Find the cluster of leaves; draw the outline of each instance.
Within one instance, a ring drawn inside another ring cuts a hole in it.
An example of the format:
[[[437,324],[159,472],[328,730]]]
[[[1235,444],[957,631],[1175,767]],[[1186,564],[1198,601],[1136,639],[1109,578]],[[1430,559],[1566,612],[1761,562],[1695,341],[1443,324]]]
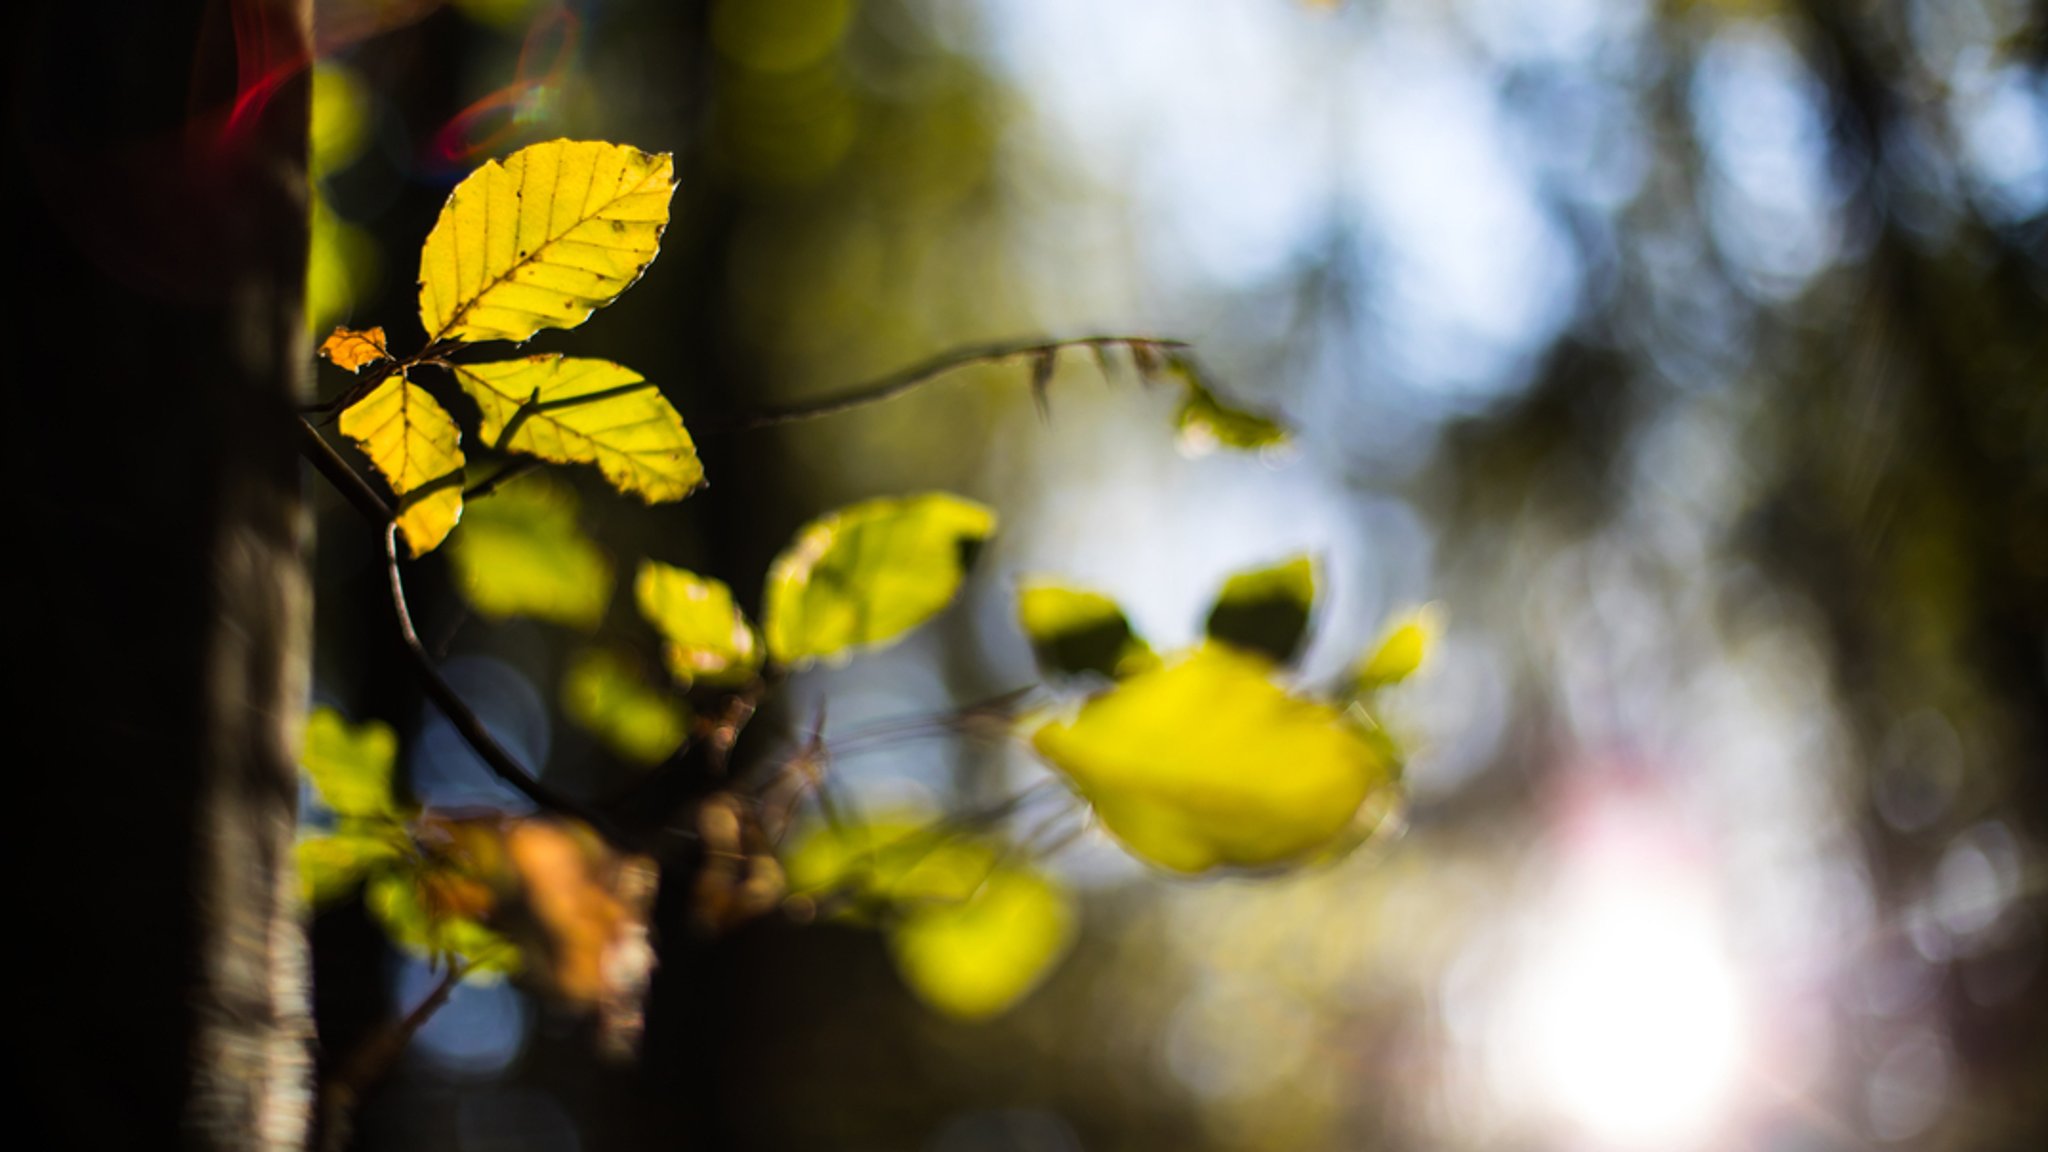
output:
[[[492,451],[595,467],[615,488],[652,503],[683,498],[704,482],[689,432],[654,385],[613,362],[548,354],[478,363],[454,358],[469,345],[576,326],[631,285],[655,257],[674,186],[671,158],[605,143],[553,141],[486,165],[455,188],[423,247],[420,278],[421,353],[393,356],[381,329],[337,329],[321,353],[356,376],[337,421],[397,497],[392,517],[414,556],[437,548],[471,509],[450,550],[455,587],[485,618],[530,617],[589,632],[607,618],[616,577],[610,557],[579,530],[574,495],[543,475],[467,487],[461,427],[414,371],[441,369],[476,408],[476,432]],[[1189,652],[1160,657],[1107,596],[1044,581],[1022,588],[1017,612],[1048,680],[1073,690],[1065,707],[1013,720],[1018,733],[1109,833],[1140,860],[1180,873],[1277,868],[1334,857],[1369,833],[1397,802],[1400,752],[1367,711],[1372,692],[1414,670],[1426,639],[1422,621],[1405,622],[1329,697],[1302,696],[1287,683],[1314,610],[1317,577],[1308,558],[1231,577],[1208,618],[1207,639]],[[612,848],[576,820],[434,813],[403,803],[391,788],[396,739],[382,724],[355,728],[321,710],[307,732],[305,767],[333,822],[300,842],[299,865],[309,906],[363,889],[368,908],[399,946],[472,975],[523,971],[567,1001],[597,1006],[618,994],[619,949],[643,948],[652,863]],[[652,682],[622,650],[589,647],[572,657],[562,684],[563,713],[634,764],[668,761],[700,731],[686,700],[744,699],[722,736],[730,741],[758,698],[791,671],[892,643],[946,608],[997,522],[993,510],[959,496],[936,492],[862,501],[805,524],[767,570],[757,625],[722,581],[647,558],[637,563],[631,589],[637,613],[659,642],[667,682]],[[785,874],[807,910],[822,906],[882,927],[909,986],[937,1009],[969,1019],[997,1014],[1034,987],[1069,945],[1076,916],[1064,889],[1034,866],[1033,849],[916,813],[821,824],[775,861],[790,808],[826,768],[800,755],[771,777],[770,789],[798,780],[786,804],[731,788],[698,805],[698,832],[706,857],[699,922],[716,928],[778,906]],[[1173,378],[1185,389],[1176,424],[1193,445],[1261,449],[1285,440],[1277,423],[1226,405],[1166,343],[1125,341],[1145,379]],[[1058,345],[1031,345],[1034,390],[1049,381]]]

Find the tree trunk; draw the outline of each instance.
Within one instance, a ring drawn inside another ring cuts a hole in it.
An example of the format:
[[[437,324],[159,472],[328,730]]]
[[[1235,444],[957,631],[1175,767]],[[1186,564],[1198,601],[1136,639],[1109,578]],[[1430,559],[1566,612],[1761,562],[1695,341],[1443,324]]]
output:
[[[12,433],[5,448],[17,538],[6,581],[17,721],[9,777],[21,798],[9,812],[32,867],[16,876],[29,907],[11,929],[24,1014],[13,1031],[36,1147],[266,1149],[303,1145],[310,1061],[303,935],[294,915],[289,858],[296,807],[295,752],[306,690],[309,638],[308,531],[290,422],[310,366],[303,315],[309,0],[116,0],[35,6],[16,38],[7,144],[14,300],[27,300],[27,321],[10,325]]]

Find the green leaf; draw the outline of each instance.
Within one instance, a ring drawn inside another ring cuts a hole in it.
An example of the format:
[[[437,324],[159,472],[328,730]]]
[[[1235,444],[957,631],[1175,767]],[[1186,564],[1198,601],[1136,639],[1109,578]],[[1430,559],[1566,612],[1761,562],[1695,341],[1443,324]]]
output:
[[[852,913],[871,923],[877,905],[892,957],[908,988],[929,1007],[960,1020],[983,1020],[1002,1013],[1037,986],[1065,954],[1073,938],[1075,915],[1069,893],[1038,871],[1007,860],[999,844],[935,831],[932,816],[895,811],[865,823],[814,828],[786,855],[785,868],[795,891],[843,890],[860,898]]]
[[[599,737],[607,747],[623,759],[641,765],[653,765],[668,759],[683,743],[689,732],[690,713],[683,703],[642,682],[627,659],[607,650],[591,649],[578,653],[565,673],[561,688],[563,712],[572,722]]]
[[[357,888],[373,871],[396,862],[404,856],[404,846],[391,836],[345,832],[340,834],[309,837],[299,840],[295,846],[295,862],[303,900],[308,908],[318,909],[346,896]]]
[[[650,560],[642,560],[635,583],[635,597],[642,614],[664,639],[664,659],[677,682],[687,687],[699,682],[716,686],[741,685],[752,678],[762,659],[754,630],[735,603],[729,587],[722,582]]]
[[[770,656],[785,665],[796,666],[888,644],[941,611],[955,597],[976,550],[995,530],[996,514],[983,505],[941,492],[871,500],[833,512],[805,526],[771,566],[765,595],[764,622]]]
[[[457,424],[432,396],[401,374],[394,375],[340,414],[337,429],[357,444],[400,501],[397,518],[412,556],[430,553],[450,533],[461,516],[464,458]]]
[[[308,721],[300,763],[312,781],[324,804],[338,816],[347,819],[401,819],[405,814],[394,801],[392,791],[392,774],[398,739],[389,726],[374,720],[350,727],[335,710],[323,707],[314,711]]]
[[[1296,656],[1305,637],[1316,594],[1316,577],[1312,558],[1304,554],[1270,567],[1243,571],[1228,578],[1208,618],[1206,632],[1213,639],[1286,663]]]
[[[366,906],[395,946],[437,964],[457,956],[469,965],[468,975],[478,977],[516,973],[523,967],[517,947],[505,937],[451,908],[452,902],[443,894],[450,886],[475,883],[450,874],[431,872],[387,873],[371,880],[366,889]]]
[[[1183,449],[1199,454],[1221,447],[1241,451],[1249,451],[1286,444],[1290,437],[1286,428],[1271,418],[1228,404],[1210,388],[1193,362],[1183,357],[1169,361],[1166,370],[1185,387],[1185,394],[1175,417],[1175,423]]]
[[[675,186],[672,157],[607,143],[558,140],[520,149],[502,163],[490,161],[464,179],[451,194],[423,246],[419,279],[420,318],[432,344],[443,341],[526,340],[543,328],[575,328],[632,285],[657,255]]]
[[[1032,736],[1036,751],[1075,785],[1111,832],[1137,857],[1171,870],[1196,873],[1219,867],[1261,868],[1306,862],[1336,848],[1366,800],[1391,782],[1389,767],[1378,752],[1334,707],[1290,695],[1271,680],[1272,664],[1223,645],[1209,644],[1160,669],[1135,676],[1086,703],[1072,720],[1046,723]]]
[[[1137,636],[1117,603],[1103,594],[1042,581],[1027,582],[1018,593],[1018,617],[1040,666],[1047,674],[1068,675],[1095,673],[1115,680],[1157,666],[1159,660],[1143,639]]]
[[[510,361],[452,366],[457,382],[479,407],[481,437],[492,446],[554,462],[594,464],[615,488],[651,504],[680,500],[702,485],[705,478],[693,442],[676,410],[653,384],[630,369],[609,361],[547,354]]]
[[[1433,605],[1425,605],[1392,620],[1372,653],[1357,665],[1353,678],[1353,692],[1361,695],[1405,680],[1420,668],[1441,630],[1441,612]]]
[[[519,480],[468,506],[464,531],[454,539],[450,551],[455,587],[470,605],[489,620],[526,616],[584,630],[594,629],[605,616],[612,588],[612,568],[604,553],[577,526],[577,499],[572,491],[542,476]]]
[[[892,924],[887,934],[892,956],[908,987],[928,1006],[957,1019],[979,1021],[1002,1014],[1041,983],[1067,951],[1073,938],[1075,918],[1071,899],[1064,890],[1038,871],[1007,865],[995,865],[969,897],[956,903],[931,905],[911,911]]]

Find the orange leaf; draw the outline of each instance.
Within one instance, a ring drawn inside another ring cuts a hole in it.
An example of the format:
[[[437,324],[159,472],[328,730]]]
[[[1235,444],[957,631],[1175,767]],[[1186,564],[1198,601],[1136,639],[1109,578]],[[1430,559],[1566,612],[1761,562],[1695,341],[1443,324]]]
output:
[[[341,368],[358,373],[364,366],[377,361],[390,359],[384,330],[380,326],[364,330],[337,327],[318,349],[318,354]]]

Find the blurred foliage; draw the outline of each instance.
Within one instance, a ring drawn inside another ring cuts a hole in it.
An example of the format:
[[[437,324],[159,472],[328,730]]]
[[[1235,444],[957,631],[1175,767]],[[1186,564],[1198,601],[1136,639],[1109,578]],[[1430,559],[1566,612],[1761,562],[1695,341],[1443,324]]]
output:
[[[610,601],[613,582],[612,565],[603,552],[578,526],[578,503],[573,491],[543,476],[531,476],[503,485],[491,499],[471,504],[449,554],[454,585],[470,606],[491,621],[523,616],[588,631],[602,622]]]
[[[770,568],[763,609],[768,652],[780,664],[800,667],[820,659],[843,659],[856,650],[889,644],[936,613],[953,600],[979,547],[995,531],[996,513],[983,505],[941,492],[873,500],[842,508],[804,526]]]

